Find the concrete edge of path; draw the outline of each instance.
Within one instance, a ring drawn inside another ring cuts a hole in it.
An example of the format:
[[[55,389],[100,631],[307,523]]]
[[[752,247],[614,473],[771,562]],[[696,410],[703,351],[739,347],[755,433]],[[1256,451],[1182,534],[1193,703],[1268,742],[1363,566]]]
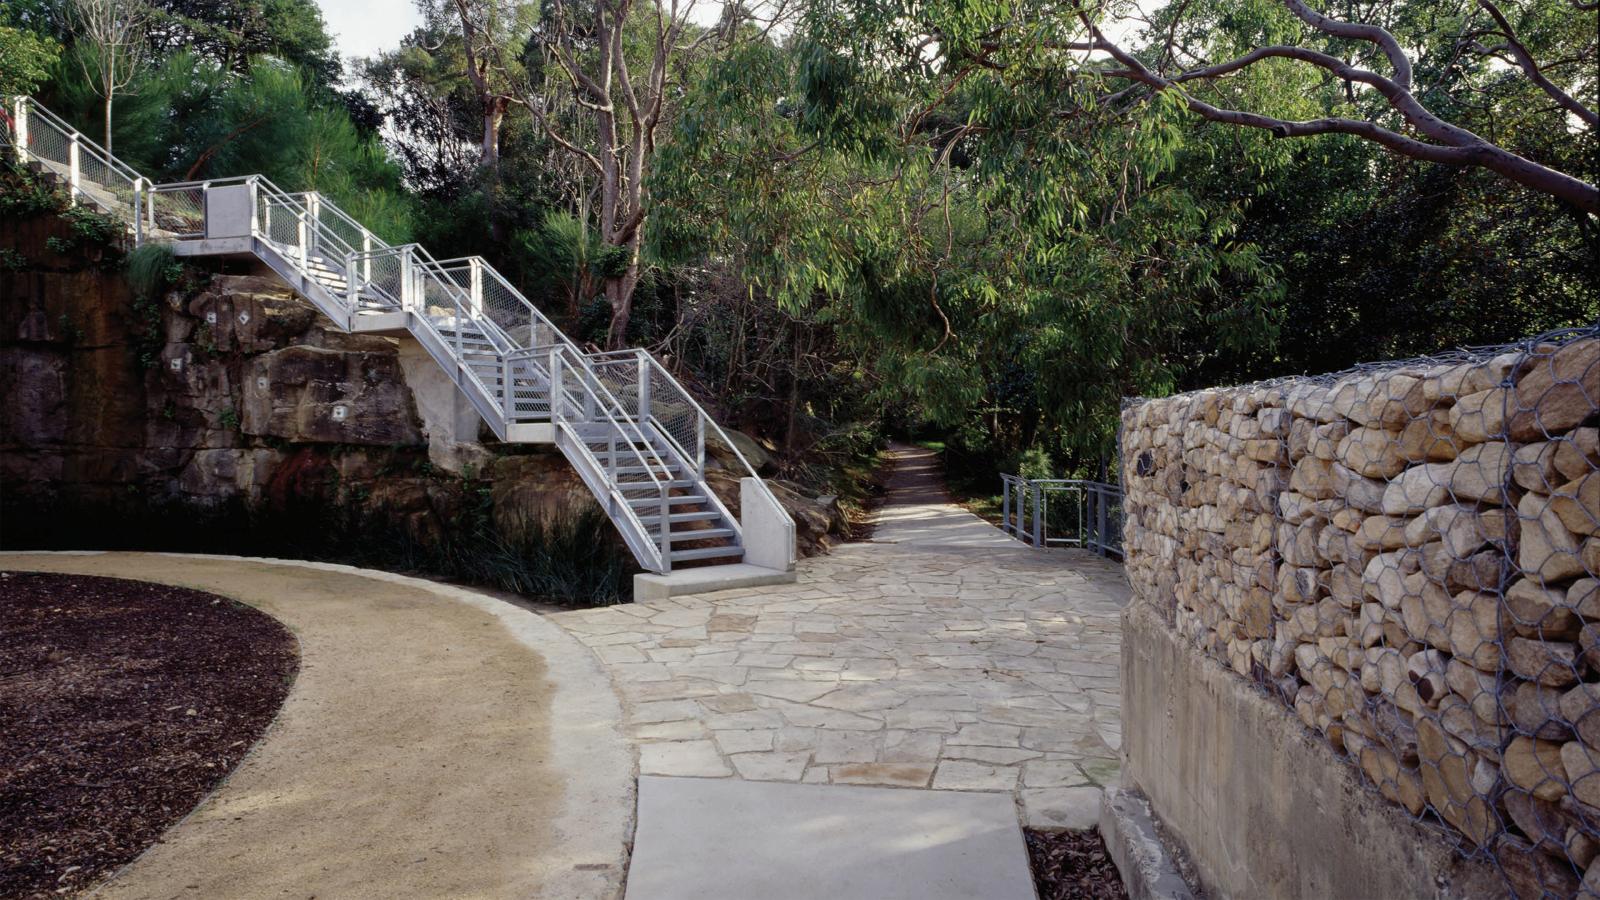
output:
[[[543,656],[552,693],[550,724],[551,766],[566,775],[562,809],[551,823],[555,841],[573,860],[614,859],[606,894],[622,897],[633,835],[635,804],[634,755],[621,730],[621,706],[609,677],[591,651],[563,629],[531,610],[464,588],[404,575],[342,564],[272,558],[186,553],[149,553],[153,556],[267,564],[354,575],[420,590],[491,614],[516,640]],[[587,897],[596,873],[569,866],[548,880],[541,891],[545,897]],[[7,556],[100,556],[109,551],[6,551]],[[618,785],[605,774],[627,771],[622,798],[618,798]]]

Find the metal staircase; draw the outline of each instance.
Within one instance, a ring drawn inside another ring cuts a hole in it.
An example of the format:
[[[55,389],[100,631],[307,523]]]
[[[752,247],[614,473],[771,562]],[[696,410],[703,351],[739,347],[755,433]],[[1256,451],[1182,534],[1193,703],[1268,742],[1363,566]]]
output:
[[[89,203],[127,223],[135,242],[167,242],[178,256],[248,256],[260,261],[343,330],[413,337],[431,355],[502,442],[554,443],[600,502],[643,569],[666,576],[682,562],[706,560],[725,564],[653,581],[652,596],[682,592],[671,585],[735,586],[793,580],[794,523],[731,439],[654,356],[642,349],[586,354],[481,256],[438,261],[417,244],[390,245],[318,193],[287,193],[259,175],[155,185],[41,106],[25,96],[10,103],[6,134],[19,162],[52,174],[65,184],[74,203]],[[734,517],[707,481],[707,437],[720,440],[740,466],[740,517]]]

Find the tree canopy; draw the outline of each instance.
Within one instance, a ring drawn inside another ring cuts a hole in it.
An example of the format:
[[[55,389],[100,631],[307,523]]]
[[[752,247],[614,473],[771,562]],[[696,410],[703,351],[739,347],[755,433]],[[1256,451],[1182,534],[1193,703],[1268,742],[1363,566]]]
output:
[[[1600,318],[1600,236],[1591,196],[1599,178],[1597,11],[1565,0],[1368,0],[1331,7],[1312,0],[1182,0],[1150,6],[1023,0],[817,0],[739,5],[637,0],[419,0],[423,24],[396,47],[364,60],[341,61],[312,0],[149,3],[148,61],[112,109],[119,154],[161,179],[262,172],[290,189],[321,189],[392,237],[423,240],[439,254],[483,253],[582,341],[652,346],[730,420],[772,440],[794,472],[860,447],[883,428],[929,430],[994,466],[1089,471],[1113,452],[1120,398],[1299,372],[1335,370],[1358,361],[1505,340]],[[22,0],[0,18],[0,90],[33,91],[83,126],[102,110],[76,63],[81,43],[61,16],[65,0]]]

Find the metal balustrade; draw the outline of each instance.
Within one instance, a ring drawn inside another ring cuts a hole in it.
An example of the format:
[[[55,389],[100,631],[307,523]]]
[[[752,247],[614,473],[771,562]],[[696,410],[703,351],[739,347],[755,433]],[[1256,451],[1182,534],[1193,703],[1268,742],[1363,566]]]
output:
[[[1022,541],[1036,547],[1063,546],[1084,548],[1106,557],[1122,558],[1122,489],[1117,485],[1082,479],[1029,479],[1018,475],[1002,474],[1002,530]]]
[[[643,568],[671,572],[676,561],[744,559],[747,524],[760,518],[764,532],[788,534],[788,547],[763,548],[761,558],[785,567],[793,564],[793,521],[735,444],[658,359],[643,349],[586,354],[480,255],[439,261],[417,244],[390,245],[319,192],[286,192],[259,175],[154,185],[37,103],[23,96],[11,102],[5,137],[19,163],[37,166],[65,183],[74,202],[88,202],[128,224],[136,244],[150,239],[170,243],[180,255],[253,254],[344,330],[407,331],[429,352],[502,440],[552,441],[560,448],[605,508]],[[708,432],[729,449],[743,487],[756,490],[760,502],[744,504],[737,519],[706,481]],[[536,424],[551,431],[522,433],[517,428]]]

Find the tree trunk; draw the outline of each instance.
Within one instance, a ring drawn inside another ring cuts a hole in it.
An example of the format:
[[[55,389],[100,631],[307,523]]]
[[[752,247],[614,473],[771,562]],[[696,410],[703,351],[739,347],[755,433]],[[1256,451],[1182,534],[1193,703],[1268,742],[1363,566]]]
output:
[[[641,275],[637,243],[634,240],[629,264],[621,275],[608,277],[605,281],[605,294],[611,306],[612,314],[606,345],[607,350],[624,349],[627,345],[627,332],[631,316],[633,294]]]
[[[484,100],[485,112],[479,164],[481,168],[497,168],[499,163],[499,155],[500,132],[506,111],[505,98],[487,97]]]

